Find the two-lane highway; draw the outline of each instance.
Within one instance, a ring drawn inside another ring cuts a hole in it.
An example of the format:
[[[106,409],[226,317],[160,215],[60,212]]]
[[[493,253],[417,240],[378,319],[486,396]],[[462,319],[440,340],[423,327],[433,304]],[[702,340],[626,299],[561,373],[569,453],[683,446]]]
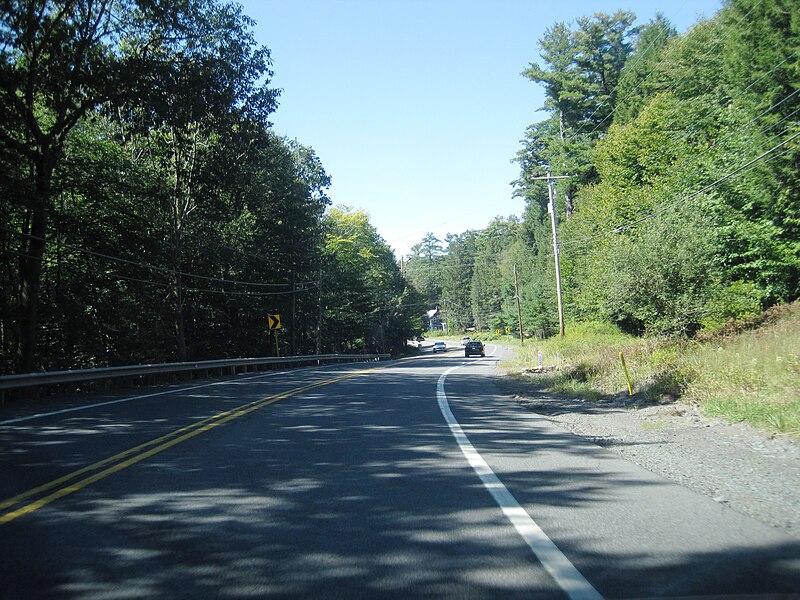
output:
[[[113,598],[298,597],[621,598],[800,593],[800,542],[663,480],[557,428],[496,393],[492,385],[497,349],[488,345],[486,358],[465,358],[460,350],[373,366],[343,365],[236,378],[154,396],[122,397],[112,403],[18,419],[11,404],[0,416],[0,595],[4,598]]]

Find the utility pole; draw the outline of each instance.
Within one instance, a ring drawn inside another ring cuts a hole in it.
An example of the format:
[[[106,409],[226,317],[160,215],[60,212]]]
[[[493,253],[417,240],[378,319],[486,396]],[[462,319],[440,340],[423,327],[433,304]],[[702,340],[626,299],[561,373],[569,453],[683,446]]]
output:
[[[316,335],[316,354],[320,356],[322,348],[322,325],[323,317],[322,294],[322,290],[323,270],[320,266],[318,286],[318,310],[319,308]]]
[[[554,254],[556,277],[557,296],[559,319],[559,331],[560,337],[564,337],[565,332],[560,269],[559,253],[557,232],[556,219],[554,204],[554,179],[560,179],[569,178],[569,175],[561,176],[551,176],[548,170],[547,177],[535,177],[531,179],[546,180],[548,187],[548,212],[551,218],[551,224],[553,239]]]
[[[295,273],[294,267],[291,272],[292,278],[292,294],[291,317],[290,349],[290,353],[293,355],[297,355],[296,344],[296,329],[297,331],[296,322],[296,297],[297,289]]]
[[[521,316],[521,311],[519,291],[518,283],[517,270],[517,266],[515,262],[513,270],[514,274],[515,290],[515,295],[517,308],[518,318],[519,335],[521,343],[521,345],[524,345],[524,339]]]
[[[554,183],[548,172],[548,194],[549,198],[548,211],[550,214],[553,239],[555,267],[556,275],[557,296],[559,320],[559,331],[560,337],[564,337],[565,333],[561,282],[559,253],[557,231],[555,210],[554,207]]]

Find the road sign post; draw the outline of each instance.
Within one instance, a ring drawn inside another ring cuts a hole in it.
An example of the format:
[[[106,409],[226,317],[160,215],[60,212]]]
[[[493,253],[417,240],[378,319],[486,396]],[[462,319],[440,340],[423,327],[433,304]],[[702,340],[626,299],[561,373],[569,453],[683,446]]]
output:
[[[268,325],[268,329],[273,333],[274,337],[275,347],[276,351],[275,356],[280,357],[279,351],[278,334],[278,330],[282,328],[281,319],[280,314],[267,314]]]

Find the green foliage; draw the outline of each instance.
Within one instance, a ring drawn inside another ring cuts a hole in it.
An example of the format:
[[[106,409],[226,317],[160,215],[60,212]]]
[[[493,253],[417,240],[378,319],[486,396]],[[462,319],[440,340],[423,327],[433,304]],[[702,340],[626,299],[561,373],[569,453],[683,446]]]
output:
[[[447,237],[447,252],[444,258],[441,271],[442,295],[442,304],[446,310],[449,328],[450,332],[459,332],[475,326],[472,310],[471,295],[471,287],[478,248],[479,232],[468,231],[460,235],[452,235]]]
[[[364,219],[337,213],[325,218],[330,180],[313,149],[275,135],[267,119],[277,104],[277,91],[268,87],[272,75],[269,49],[255,43],[251,22],[237,5],[212,0],[161,2],[130,0],[110,2],[8,0],[0,5],[0,236],[4,268],[0,272],[0,370],[61,369],[161,361],[270,354],[275,348],[264,324],[268,312],[283,315],[282,353],[302,354],[325,350],[399,350],[422,325],[415,315],[421,300],[403,279],[388,248]],[[354,225],[356,235],[345,234],[341,224]]]
[[[536,365],[538,351],[542,351],[545,366],[556,368],[537,381],[552,390],[591,400],[604,399],[610,396],[627,395],[627,385],[618,355],[623,351],[636,395],[631,401],[638,403],[680,399],[684,402],[701,405],[705,414],[720,417],[731,422],[744,422],[763,429],[798,436],[800,432],[800,396],[797,385],[800,367],[800,303],[790,305],[777,306],[760,316],[757,326],[750,328],[742,321],[739,333],[707,338],[703,343],[628,336],[605,323],[587,323],[571,325],[565,338],[553,338],[518,348],[513,362],[508,366],[515,370]]]
[[[606,135],[583,154],[583,167],[569,170],[580,175],[556,200],[563,200],[567,210],[556,209],[560,221],[565,304],[570,318],[611,321],[634,333],[689,336],[704,328],[712,331],[732,319],[756,313],[766,306],[798,297],[797,164],[797,144],[789,136],[798,130],[798,72],[794,55],[798,48],[798,9],[792,2],[767,5],[750,0],[729,3],[719,14],[680,36],[662,16],[639,29],[634,50],[621,67],[616,93],[606,101],[613,108],[603,116]],[[560,24],[548,31],[541,43],[548,70],[533,64],[523,75],[545,85],[551,117],[530,127],[518,161],[522,167],[517,193],[530,200],[525,229],[532,232],[544,222],[542,186],[533,179],[547,166],[563,164],[555,150],[571,139],[568,125],[582,103],[593,103],[600,87],[573,83],[588,80],[599,70],[580,58],[590,46],[598,56],[611,47],[624,48],[625,19],[617,15],[615,30],[602,27],[605,18],[581,19],[574,33]],[[545,274],[548,260],[540,239],[531,244],[541,258],[532,270]],[[547,276],[542,276],[540,294],[547,293]]]
[[[493,330],[513,322],[503,317],[504,298],[509,297],[509,290],[506,284],[513,285],[513,279],[503,276],[504,251],[512,245],[519,232],[519,223],[514,217],[507,220],[495,218],[478,238],[470,292],[474,323],[477,328]]]
[[[683,359],[682,369],[691,375],[685,390],[687,400],[702,402],[707,413],[721,416],[731,421],[743,421],[759,427],[800,436],[800,395],[797,384],[800,371],[800,306],[796,304],[777,312],[777,318],[767,320],[767,324],[757,329],[719,340],[713,340],[705,346],[697,347]]]
[[[515,160],[521,167],[514,194],[526,202],[522,222],[496,220],[481,231],[449,236],[443,257],[416,264],[415,282],[428,292],[429,304],[446,306],[453,327],[474,327],[486,331],[517,324],[514,271],[517,266],[523,326],[528,336],[551,334],[557,324],[554,261],[544,174],[571,174],[555,186],[555,212],[560,238],[560,264],[569,332],[583,321],[610,323],[631,334],[684,338],[721,329],[732,320],[747,318],[768,306],[797,298],[800,293],[800,204],[796,133],[800,133],[800,70],[795,55],[800,49],[798,6],[792,2],[760,3],[756,0],[736,0],[680,36],[663,16],[634,29],[632,13],[599,14],[550,27],[540,41],[541,61],[529,63],[522,76],[544,86],[546,118],[529,126]],[[667,364],[658,380],[665,390],[680,389],[681,380]]]
[[[546,169],[558,175],[567,173],[573,176],[566,184],[564,194],[568,216],[573,212],[572,198],[578,185],[591,183],[596,179],[591,157],[592,147],[608,131],[616,102],[618,80],[626,60],[631,51],[629,39],[633,34],[633,13],[619,11],[612,15],[598,13],[589,18],[577,19],[577,28],[573,30],[563,23],[558,23],[547,30],[540,42],[545,67],[533,62],[521,73],[530,80],[544,85],[546,96],[544,108],[552,113],[549,119],[529,127],[526,133],[525,148],[516,156],[524,170],[519,182],[522,187],[522,195],[528,197],[532,195],[531,187],[536,187],[529,177],[543,175]]]
[[[600,142],[595,149],[595,164],[602,183],[614,190],[619,200],[626,201],[625,195],[634,194],[636,206],[632,207],[640,211],[644,194],[635,195],[644,186],[653,186],[665,178],[670,178],[675,168],[686,155],[688,149],[681,138],[674,138],[674,131],[680,124],[680,117],[675,110],[676,98],[667,92],[653,97],[644,105],[636,118],[624,124],[612,126],[606,139]],[[618,220],[630,214],[616,214]]]
[[[413,285],[421,294],[428,306],[432,308],[440,304],[440,299],[442,294],[441,271],[444,258],[444,252],[440,241],[429,231],[422,241],[411,248],[412,253],[405,267],[405,271]]]
[[[726,285],[720,285],[715,291],[706,308],[706,313],[700,322],[704,331],[712,333],[720,329],[729,322],[748,318],[759,314],[764,300],[763,292],[752,282],[734,281]]]
[[[545,119],[528,127],[516,160],[521,169],[514,193],[526,203],[523,218],[497,218],[484,229],[438,239],[428,233],[400,268],[364,213],[327,208],[330,179],[312,149],[274,135],[267,119],[276,106],[269,50],[254,41],[251,22],[236,5],[211,1],[158,3],[130,0],[110,3],[3,1],[0,33],[0,245],[5,267],[0,274],[0,366],[3,370],[72,367],[179,358],[268,353],[272,349],[262,323],[268,311],[285,315],[284,351],[299,353],[321,350],[398,350],[421,326],[423,310],[439,306],[454,331],[475,327],[484,332],[517,325],[516,272],[525,336],[551,334],[558,321],[547,187],[539,178],[548,172],[571,175],[556,186],[555,206],[568,330],[588,337],[580,322],[607,323],[631,333],[679,338],[726,329],[728,323],[800,296],[800,94],[800,6],[790,1],[730,0],[716,16],[679,35],[663,16],[635,29],[632,13],[599,14],[550,27],[540,42],[541,60],[530,64],[522,75],[545,88]],[[649,344],[641,350],[642,362],[661,361],[651,389],[682,390],[685,382],[675,360]],[[571,381],[581,385],[598,375],[588,361]]]
[[[677,36],[677,31],[660,12],[653,21],[638,28],[634,50],[626,62],[620,75],[617,91],[617,105],[613,121],[618,124],[624,123],[637,116],[647,98],[656,95],[654,91],[659,84],[653,76],[654,71],[661,61],[664,51],[671,39]]]
[[[323,347],[342,352],[400,352],[413,332],[421,330],[420,313],[420,297],[402,275],[390,248],[369,222],[368,215],[362,211],[355,212],[346,207],[335,207],[326,214],[324,220],[324,252],[325,264],[322,279],[322,331]]]
[[[596,127],[601,131],[605,131],[604,123],[613,110],[618,79],[631,49],[628,40],[632,33],[633,13],[620,11],[612,15],[598,13],[590,18],[586,17],[577,19],[577,28],[572,30],[562,22],[548,28],[540,41],[545,67],[532,62],[522,74],[532,81],[544,84],[547,98],[544,108],[559,113],[563,127],[573,131],[580,129],[589,131]]]

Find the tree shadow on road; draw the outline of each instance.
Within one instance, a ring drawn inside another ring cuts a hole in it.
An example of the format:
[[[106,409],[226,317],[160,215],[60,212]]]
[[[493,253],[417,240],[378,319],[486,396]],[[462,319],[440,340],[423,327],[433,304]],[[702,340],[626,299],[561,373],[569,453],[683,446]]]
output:
[[[167,450],[23,518],[3,526],[0,548],[1,597],[294,598],[561,598],[565,596],[517,534],[467,464],[436,404],[435,391],[443,359],[428,364],[416,362],[308,391],[249,414]],[[603,523],[600,516],[609,507],[624,515],[631,499],[675,487],[646,473],[621,469],[615,457],[486,391],[484,376],[466,374],[445,386],[454,412],[473,443],[486,456],[501,479],[572,562],[608,598],[799,592],[800,543],[779,536],[750,539],[745,533],[704,540],[701,529],[683,539],[659,540],[662,531],[677,528],[690,532],[711,515],[705,513],[655,511],[617,523]],[[234,402],[227,394],[193,401]],[[619,543],[627,535],[636,541]]]

